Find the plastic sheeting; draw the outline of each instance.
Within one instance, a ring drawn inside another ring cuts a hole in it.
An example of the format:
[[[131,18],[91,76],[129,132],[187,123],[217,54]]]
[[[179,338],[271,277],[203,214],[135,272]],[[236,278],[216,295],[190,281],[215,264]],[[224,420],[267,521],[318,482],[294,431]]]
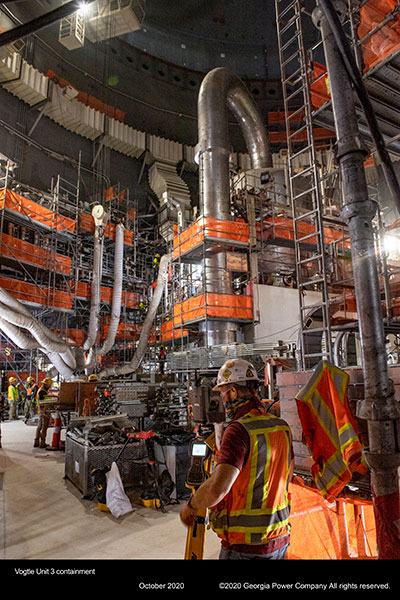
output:
[[[238,243],[245,244],[249,242],[249,227],[247,223],[235,221],[227,221],[219,220],[208,217],[200,217],[190,226],[174,238],[173,243],[173,260],[201,245],[206,239],[220,241],[226,240],[230,242],[234,245]]]
[[[200,320],[209,317],[233,320],[253,320],[253,310],[252,297],[229,294],[223,294],[207,293],[187,299],[183,303],[174,305],[174,327],[179,326],[183,323],[195,320]]]
[[[377,559],[376,530],[372,501],[363,500],[339,499],[330,503],[322,498],[317,490],[307,487],[299,476],[295,476],[289,487],[292,503],[290,519],[291,527],[291,541],[288,552],[287,558],[292,560],[301,559]]]
[[[67,275],[71,275],[71,258],[50,251],[33,244],[21,240],[3,233],[0,239],[0,256],[4,256],[49,270]]]
[[[0,209],[6,209],[14,211],[51,229],[55,229],[59,231],[65,231],[71,233],[75,232],[76,220],[58,214],[45,207],[14,192],[8,189],[0,189]]]

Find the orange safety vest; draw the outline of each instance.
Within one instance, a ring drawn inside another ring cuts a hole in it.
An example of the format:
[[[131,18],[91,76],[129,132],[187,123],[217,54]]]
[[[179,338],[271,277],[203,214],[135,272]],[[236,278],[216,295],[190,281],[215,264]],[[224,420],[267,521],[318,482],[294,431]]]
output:
[[[310,449],[314,462],[311,471],[316,485],[320,492],[328,501],[332,501],[352,478],[355,471],[365,475],[367,467],[361,453],[363,449],[359,436],[356,422],[349,405],[347,395],[349,376],[346,372],[325,361],[321,361],[311,379],[296,396],[296,401],[299,415],[303,430],[303,441]]]
[[[288,489],[290,471],[292,440],[291,430],[285,421],[267,413],[260,414],[257,409],[252,409],[249,413],[235,421],[241,423],[249,434],[250,442],[250,450],[248,458],[231,489],[225,497],[210,513],[210,525],[220,538],[230,544],[260,545],[290,532],[289,518],[291,504]]]
[[[37,412],[41,414],[42,410],[40,406],[40,400],[44,400],[45,398],[50,397],[47,390],[43,387],[40,387],[37,392],[36,396]],[[45,391],[45,395],[41,397],[40,398],[40,393],[43,391]]]

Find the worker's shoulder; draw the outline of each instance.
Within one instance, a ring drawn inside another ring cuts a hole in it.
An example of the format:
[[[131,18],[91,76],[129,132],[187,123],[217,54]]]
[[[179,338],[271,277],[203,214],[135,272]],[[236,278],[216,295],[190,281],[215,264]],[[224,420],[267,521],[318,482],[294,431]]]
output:
[[[265,426],[270,427],[285,427],[289,428],[288,423],[282,418],[264,411],[258,414],[250,413],[244,415],[241,419],[237,419],[244,424],[253,422],[260,423],[265,423]]]

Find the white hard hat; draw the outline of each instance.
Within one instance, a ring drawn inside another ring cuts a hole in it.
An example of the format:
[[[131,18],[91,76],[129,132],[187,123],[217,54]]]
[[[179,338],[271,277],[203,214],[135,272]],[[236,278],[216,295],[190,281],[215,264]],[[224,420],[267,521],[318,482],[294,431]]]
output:
[[[249,381],[253,381],[260,382],[254,366],[250,363],[242,359],[230,359],[223,364],[218,373],[217,382],[213,389],[214,390],[218,391],[221,386],[232,383],[237,384],[244,384]]]

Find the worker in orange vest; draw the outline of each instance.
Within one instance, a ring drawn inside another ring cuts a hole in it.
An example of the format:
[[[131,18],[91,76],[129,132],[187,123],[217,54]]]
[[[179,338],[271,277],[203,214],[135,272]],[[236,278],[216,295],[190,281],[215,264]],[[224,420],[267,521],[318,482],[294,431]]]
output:
[[[50,419],[51,415],[49,411],[41,405],[42,401],[43,401],[50,397],[49,392],[52,385],[52,378],[45,378],[42,383],[42,385],[39,389],[36,395],[37,411],[39,415],[39,422],[36,431],[34,442],[34,447],[44,448],[47,446],[46,441],[46,437],[48,428],[50,423]]]
[[[35,382],[33,377],[29,376],[26,381],[26,393],[24,409],[25,423],[36,413],[36,395],[38,391],[38,386]]]
[[[284,559],[290,542],[290,499],[288,487],[293,471],[292,435],[289,427],[285,421],[266,412],[257,395],[259,380],[254,365],[242,359],[227,360],[219,371],[216,386],[212,389],[220,392],[229,422],[223,434],[215,468],[211,475],[197,490],[182,509],[180,516],[184,524],[189,526],[193,523],[197,509],[212,508],[209,517],[211,526],[221,540],[220,559]]]

